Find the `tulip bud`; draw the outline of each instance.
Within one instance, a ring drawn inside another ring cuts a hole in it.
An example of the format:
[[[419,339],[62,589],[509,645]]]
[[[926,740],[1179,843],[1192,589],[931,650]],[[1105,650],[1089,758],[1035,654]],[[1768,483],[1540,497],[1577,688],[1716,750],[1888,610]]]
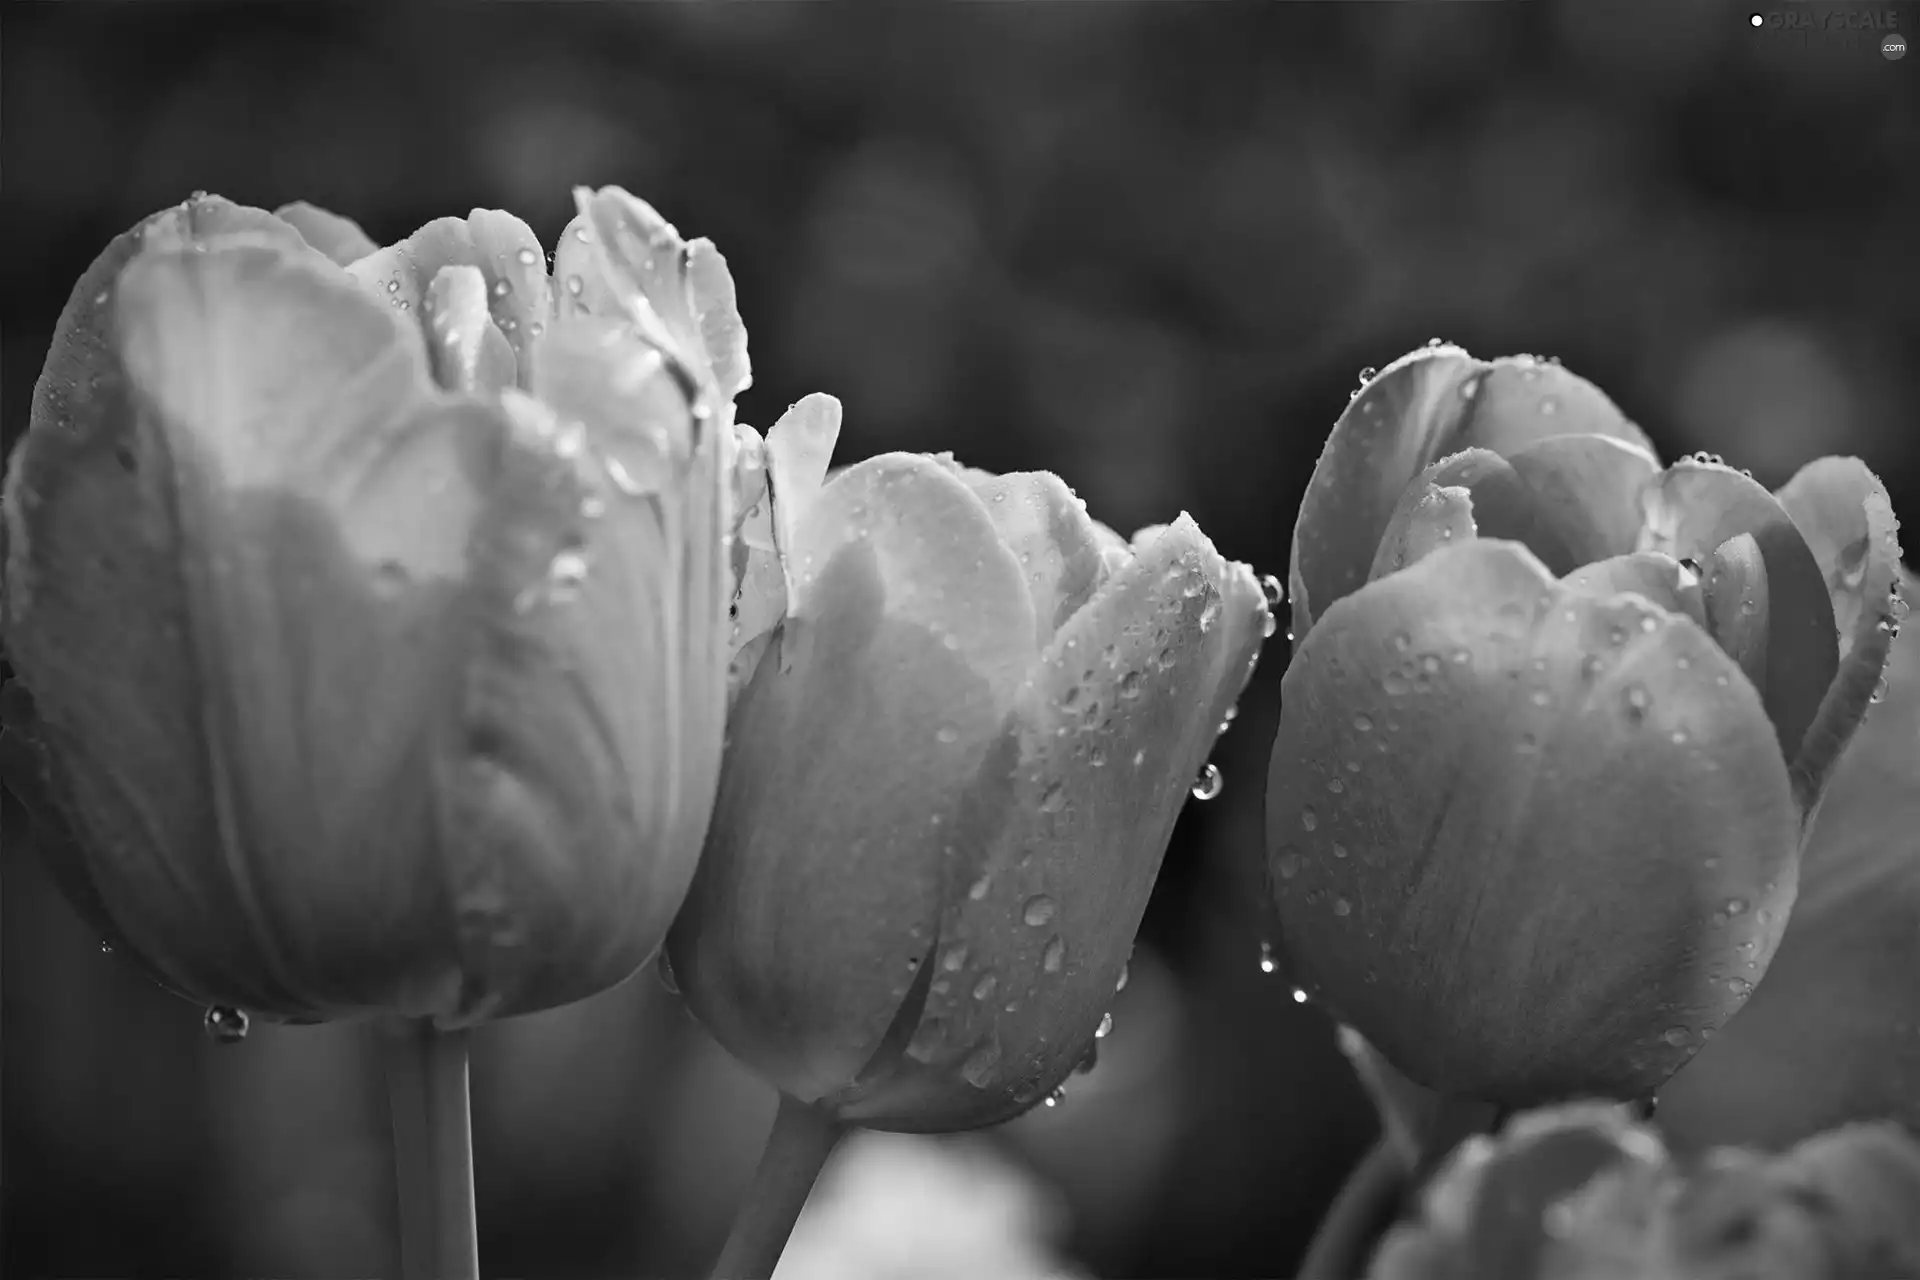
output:
[[[822,479],[838,411],[802,404],[767,435],[774,535],[787,576],[787,609],[732,715],[720,799],[696,883],[668,941],[673,969],[692,1011],[729,1050],[788,1095],[850,1123],[899,1130],[952,1130],[998,1123],[1048,1095],[1087,1054],[1121,975],[1174,822],[1270,627],[1261,590],[1247,567],[1224,561],[1188,517],[1124,544],[1049,473],[991,476],[939,458],[889,453]]]
[[[1269,873],[1288,949],[1306,987],[1420,1085],[1512,1105],[1586,1093],[1643,1097],[1682,1064],[1744,1001],[1767,968],[1795,896],[1800,845],[1832,767],[1861,719],[1886,660],[1898,548],[1885,492],[1857,461],[1829,459],[1816,478],[1773,494],[1716,460],[1688,459],[1662,471],[1643,435],[1595,388],[1556,365],[1520,358],[1485,363],[1441,346],[1410,354],[1367,384],[1334,428],[1298,516],[1291,577],[1297,641],[1268,783]]]
[[[555,312],[539,246],[516,218],[480,210],[375,253],[353,224],[303,205],[272,215],[199,196],[116,239],[81,280],[63,316],[5,487],[4,639],[19,678],[7,691],[0,760],[8,787],[66,830],[53,869],[79,906],[169,985],[195,999],[299,1021],[391,1012],[455,1026],[569,1002],[618,983],[654,954],[690,878],[710,813],[724,721],[727,486],[714,419],[725,399],[716,369],[744,370],[744,348],[721,360],[689,343],[739,327],[711,287],[718,256],[660,242],[662,257],[706,261],[706,296],[681,272],[642,276],[616,247],[569,260],[592,276],[603,310]],[[632,201],[612,189],[583,199],[595,210]]]
[[[1702,1280],[1876,1280],[1920,1274],[1920,1238],[1911,1209],[1920,1202],[1920,1142],[1894,1124],[1859,1126],[1822,1134],[1777,1157],[1726,1147],[1693,1162],[1674,1161],[1652,1133],[1608,1109],[1577,1105],[1517,1117],[1498,1139],[1477,1138],[1460,1148],[1425,1191],[1420,1220],[1393,1230],[1372,1262],[1371,1280]]]

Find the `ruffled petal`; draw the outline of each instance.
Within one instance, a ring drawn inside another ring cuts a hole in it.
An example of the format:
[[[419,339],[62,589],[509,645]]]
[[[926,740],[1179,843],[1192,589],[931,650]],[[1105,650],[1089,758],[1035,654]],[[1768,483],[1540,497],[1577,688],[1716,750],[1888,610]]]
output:
[[[1045,647],[1054,635],[1091,597],[1108,576],[1092,520],[1085,507],[1058,476],[1048,472],[1028,472],[999,475],[963,468],[959,472],[985,503],[999,533],[1019,561],[1032,596],[1036,618],[1036,646]]]

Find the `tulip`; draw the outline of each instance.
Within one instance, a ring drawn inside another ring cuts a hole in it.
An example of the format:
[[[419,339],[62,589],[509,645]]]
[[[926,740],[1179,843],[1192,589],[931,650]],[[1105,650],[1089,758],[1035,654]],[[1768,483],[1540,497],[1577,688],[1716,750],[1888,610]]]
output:
[[[1587,381],[1531,357],[1479,362],[1454,347],[1428,347],[1369,380],[1334,428],[1299,512],[1291,570],[1296,652],[1286,676],[1268,789],[1269,876],[1287,948],[1306,986],[1417,1085],[1512,1106],[1583,1094],[1645,1098],[1738,1009],[1765,973],[1795,900],[1801,846],[1833,769],[1882,680],[1896,598],[1897,528],[1883,489],[1858,461],[1825,458],[1773,495],[1743,473],[1701,456],[1662,470],[1643,434]]]
[[[216,1037],[237,1039],[252,1014],[303,1022],[385,1014],[409,1276],[475,1274],[464,1027],[571,1002],[616,985],[656,953],[698,861],[717,781],[726,696],[731,397],[748,377],[744,341],[724,264],[708,242],[686,243],[648,207],[615,188],[578,194],[580,213],[556,254],[557,289],[531,231],[504,212],[441,220],[383,251],[348,221],[302,204],[272,215],[201,195],[119,236],[80,280],[63,315],[5,488],[6,574],[0,621],[18,678],[6,697],[5,782],[62,834],[46,844],[76,906],[172,989],[206,1004]]]
[[[1045,472],[993,476],[936,456],[882,454],[823,479],[839,419],[837,403],[821,396],[801,403],[766,435],[765,452],[787,605],[733,711],[715,818],[692,890],[667,942],[672,970],[691,1010],[721,1044],[785,1095],[769,1160],[794,1116],[895,1131],[951,1131],[996,1124],[1047,1098],[1088,1054],[1119,982],[1174,823],[1273,623],[1251,570],[1224,560],[1187,516],[1126,541],[1092,520],[1059,478]],[[731,1246],[718,1275],[769,1266],[831,1141],[795,1138],[798,1191],[756,1246]]]
[[[1784,1155],[1769,1157],[1738,1148],[1720,1148],[1695,1161],[1674,1160],[1655,1134],[1611,1109],[1588,1104],[1521,1115],[1497,1139],[1475,1138],[1460,1148],[1425,1191],[1418,1219],[1391,1231],[1368,1272],[1372,1280],[1697,1280],[1720,1276],[1783,1280],[1859,1280],[1920,1274],[1920,1237],[1910,1208],[1920,1201],[1920,1141],[1893,1124],[1851,1126],[1814,1136]]]
[[[60,879],[171,986],[203,1002],[307,1021],[389,1011],[456,1025],[568,1003],[619,982],[656,951],[696,863],[717,776],[723,709],[724,496],[709,395],[685,373],[686,332],[670,332],[672,289],[640,274],[617,244],[579,267],[633,312],[550,311],[538,245],[517,218],[483,211],[342,268],[300,238],[318,211],[290,210],[291,220],[199,196],[116,239],[81,280],[61,321],[6,488],[5,636],[33,721],[9,720],[8,784],[55,810],[73,833]],[[614,190],[583,198],[583,220],[617,228],[632,198]]]

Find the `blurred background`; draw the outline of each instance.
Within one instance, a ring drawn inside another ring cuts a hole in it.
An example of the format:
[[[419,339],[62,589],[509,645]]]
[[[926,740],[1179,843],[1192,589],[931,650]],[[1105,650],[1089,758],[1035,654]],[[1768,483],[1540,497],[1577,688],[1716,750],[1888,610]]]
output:
[[[1126,530],[1188,509],[1227,554],[1284,576],[1294,505],[1358,374],[1438,335],[1481,354],[1548,353],[1602,385],[1666,452],[1717,451],[1771,487],[1819,453],[1859,453],[1885,478],[1910,529],[1920,527],[1920,59],[1749,27],[1749,5],[1702,0],[1571,0],[1528,4],[493,5],[9,4],[4,9],[3,427],[17,440],[52,327],[75,279],[114,234],[198,188],[264,207],[303,197],[356,218],[382,243],[474,205],[514,210],[551,244],[578,183],[621,183],[724,251],[738,285],[756,376],[739,415],[762,429],[799,395],[827,389],[847,404],[841,456],[946,448],[987,469],[1056,469],[1106,522]],[[1277,639],[1218,752],[1225,794],[1183,817],[1096,1070],[1071,1081],[1065,1101],[989,1134],[942,1141],[877,1137],[843,1147],[797,1235],[783,1277],[1289,1275],[1313,1224],[1374,1127],[1324,1019],[1261,969],[1260,796],[1285,654]],[[359,1028],[261,1028],[230,1047],[208,1041],[198,1011],[148,985],[83,927],[45,880],[18,820],[7,823],[0,928],[6,1275],[346,1277],[396,1272],[384,1089]],[[703,1275],[756,1159],[773,1103],[645,973],[599,1000],[485,1030],[473,1066],[482,1256],[490,1276],[583,1277]]]

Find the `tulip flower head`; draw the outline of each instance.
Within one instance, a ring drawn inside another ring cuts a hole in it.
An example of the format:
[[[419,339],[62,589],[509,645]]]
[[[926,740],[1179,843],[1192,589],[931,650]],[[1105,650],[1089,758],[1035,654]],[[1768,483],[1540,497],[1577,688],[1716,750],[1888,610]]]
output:
[[[174,989],[202,1001],[300,1021],[389,1012],[456,1026],[573,1001],[619,982],[654,954],[690,879],[711,810],[724,719],[731,397],[747,380],[745,346],[724,264],[707,241],[686,242],[640,201],[614,188],[585,193],[553,263],[520,220],[492,210],[438,221],[384,250],[348,221],[301,204],[270,214],[202,194],[115,239],[78,284],[60,323],[5,490],[4,638],[19,679],[8,691],[5,780],[65,834],[42,842],[76,905]]]
[[[1288,949],[1306,985],[1416,1083],[1511,1106],[1586,1093],[1643,1097],[1690,1057],[1761,981],[1795,900],[1800,849],[1831,772],[1882,683],[1897,603],[1897,526],[1880,483],[1851,458],[1816,461],[1775,494],[1716,459],[1695,457],[1662,469],[1644,435],[1595,387],[1555,364],[1522,357],[1485,362],[1437,345],[1399,360],[1364,386],[1334,428],[1299,512],[1291,571],[1296,653],[1286,677],[1268,790],[1269,876]]]
[[[1497,1138],[1476,1137],[1460,1147],[1425,1190],[1419,1219],[1390,1233],[1368,1271],[1371,1280],[1870,1280],[1920,1274],[1920,1236],[1911,1209],[1920,1199],[1920,1141],[1895,1124],[1859,1125],[1822,1133],[1775,1157],[1729,1147],[1686,1161],[1673,1159],[1657,1136],[1611,1107],[1578,1104],[1517,1116]]]
[[[1050,1094],[1088,1053],[1121,976],[1174,822],[1273,624],[1252,571],[1222,559],[1187,516],[1126,541],[1097,523],[1053,474],[988,475],[939,456],[882,454],[823,479],[840,419],[835,401],[804,400],[765,437],[771,583],[785,605],[754,604],[759,625],[777,611],[733,712],[716,816],[690,898],[669,939],[668,956],[691,1009],[724,1046],[790,1097],[853,1124],[901,1130],[957,1130],[1006,1120]]]

